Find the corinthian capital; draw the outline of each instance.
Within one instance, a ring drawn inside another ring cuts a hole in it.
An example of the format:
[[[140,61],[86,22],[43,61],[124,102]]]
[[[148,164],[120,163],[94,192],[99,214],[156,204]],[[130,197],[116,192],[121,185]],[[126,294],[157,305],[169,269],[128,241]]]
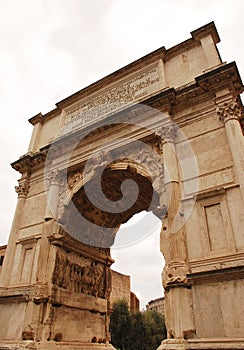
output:
[[[46,176],[46,177],[49,182],[50,186],[53,185],[59,184],[60,182],[59,176],[59,172],[56,170],[52,170],[54,171],[50,171]]]
[[[22,180],[19,180],[19,185],[15,187],[15,191],[17,192],[18,196],[18,198],[26,198],[29,191],[29,181],[26,179]]]
[[[229,103],[225,103],[221,106],[218,106],[216,110],[217,111],[217,115],[219,115],[220,119],[225,123],[229,120],[234,119],[239,120],[242,114],[242,112],[239,104],[235,98],[234,100]]]
[[[167,142],[174,142],[176,135],[177,127],[175,123],[171,121],[166,125],[162,127],[163,128],[157,130],[156,135],[160,137],[162,142],[162,143]]]

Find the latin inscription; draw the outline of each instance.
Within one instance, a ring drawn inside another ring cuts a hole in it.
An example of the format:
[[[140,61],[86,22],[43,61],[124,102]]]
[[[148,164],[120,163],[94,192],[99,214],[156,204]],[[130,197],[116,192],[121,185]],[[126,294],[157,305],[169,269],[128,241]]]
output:
[[[147,96],[160,89],[160,80],[158,68],[158,64],[149,69],[142,71],[138,74],[130,79],[123,80],[102,92],[97,94],[91,98],[85,100],[69,109],[66,110],[65,123],[66,132],[71,131],[78,128],[95,122],[102,119],[107,115],[112,112],[118,111],[131,103],[138,101],[142,98]]]

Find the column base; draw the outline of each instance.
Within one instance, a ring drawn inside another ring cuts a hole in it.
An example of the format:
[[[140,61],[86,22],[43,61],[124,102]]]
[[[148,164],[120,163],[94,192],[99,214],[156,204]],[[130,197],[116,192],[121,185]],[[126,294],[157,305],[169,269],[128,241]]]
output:
[[[202,350],[231,350],[231,349],[235,350],[244,349],[244,338],[234,338],[236,339],[230,338],[223,338],[221,339],[215,338],[211,339],[204,338],[200,339],[191,339],[187,341],[187,348],[185,349],[197,350],[201,349]]]
[[[157,349],[158,350],[184,350],[188,349],[186,347],[187,341],[183,339],[164,339],[161,344]]]
[[[115,348],[110,344],[89,343],[71,342],[60,342],[48,341],[44,342],[26,341],[16,342],[16,343],[12,341],[6,341],[2,342],[1,340],[0,345],[0,350],[24,350],[22,349],[31,350],[115,350]]]
[[[234,339],[228,338],[216,339],[218,338],[209,339],[203,338],[201,339],[191,339],[187,340],[181,339],[168,339],[164,340],[157,350],[221,350],[239,350],[244,349],[244,338],[238,338]]]

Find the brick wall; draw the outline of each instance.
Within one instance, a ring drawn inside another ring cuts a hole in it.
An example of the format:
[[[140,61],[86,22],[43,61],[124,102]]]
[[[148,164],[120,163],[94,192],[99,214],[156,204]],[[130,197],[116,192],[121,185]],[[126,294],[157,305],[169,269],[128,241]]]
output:
[[[130,276],[122,274],[116,271],[112,270],[112,290],[110,298],[111,307],[116,300],[120,300],[123,299],[127,302],[129,307],[130,307]]]
[[[136,295],[132,292],[130,292],[130,310],[133,312],[139,312],[140,310],[140,302]]]

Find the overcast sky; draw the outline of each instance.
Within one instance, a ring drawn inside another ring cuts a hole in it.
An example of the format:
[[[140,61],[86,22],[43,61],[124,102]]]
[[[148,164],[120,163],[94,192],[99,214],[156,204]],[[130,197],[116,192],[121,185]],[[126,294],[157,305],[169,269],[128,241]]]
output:
[[[229,62],[236,60],[241,76],[244,77],[244,23],[243,18],[244,0],[191,0],[73,0],[0,0],[0,77],[1,126],[0,130],[1,156],[0,161],[1,179],[0,184],[1,194],[0,211],[1,215],[0,244],[6,244],[16,204],[16,196],[14,189],[19,175],[8,165],[26,152],[33,127],[26,120],[40,112],[44,113],[54,108],[55,103],[78,90],[152,51],[162,46],[168,48],[190,37],[190,32],[214,20],[222,41],[218,46],[223,60]],[[132,287],[142,298],[142,304],[151,299],[162,295],[160,276],[163,266],[162,257],[159,251],[159,231],[157,224],[153,220],[151,236],[139,243],[128,248],[118,249],[113,253],[117,260],[116,268],[132,276]]]

